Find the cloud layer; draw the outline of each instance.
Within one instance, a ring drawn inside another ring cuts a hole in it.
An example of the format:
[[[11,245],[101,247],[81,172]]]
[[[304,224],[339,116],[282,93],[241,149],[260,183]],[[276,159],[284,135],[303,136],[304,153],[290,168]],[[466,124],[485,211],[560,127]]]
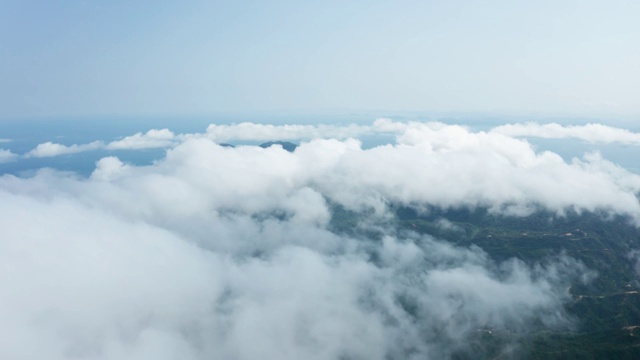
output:
[[[0,148],[0,163],[4,163],[14,161],[18,158],[18,155],[14,153],[9,150]]]
[[[25,154],[25,157],[53,157],[62,155],[73,154],[98,149],[102,147],[103,143],[99,141],[96,141],[91,143],[79,145],[75,144],[68,146],[56,143],[51,142],[47,142],[39,144],[32,150]]]
[[[518,123],[499,126],[493,129],[493,131],[510,136],[519,137],[535,137],[553,139],[563,139],[572,138],[594,143],[616,143],[640,145],[640,134],[628,130],[605,125],[592,123],[584,125],[565,126],[555,123],[546,124],[528,123]]]
[[[573,324],[562,308],[570,299],[566,286],[589,271],[571,258],[560,256],[537,265],[514,260],[497,263],[476,247],[457,247],[429,236],[398,231],[388,226],[390,204],[404,204],[418,209],[484,207],[506,216],[522,216],[541,208],[561,215],[567,211],[596,211],[624,215],[640,224],[640,178],[593,153],[568,163],[552,152],[536,152],[527,142],[496,131],[474,132],[465,127],[433,123],[400,123],[381,119],[366,129],[357,127],[333,138],[314,133],[319,127],[273,127],[237,125],[247,131],[234,134],[235,128],[210,126],[205,134],[175,135],[166,129],[123,138],[112,147],[170,146],[164,158],[148,166],[127,165],[114,156],[101,159],[88,179],[45,169],[28,178],[0,176],[0,217],[3,223],[0,253],[0,301],[0,358],[97,359],[307,359],[403,359],[446,358],[467,348],[468,340],[481,329],[500,328],[523,334],[533,325],[565,329]],[[218,143],[232,139],[292,139],[288,134],[307,137],[294,152],[254,146],[223,147]],[[331,210],[334,205],[369,214],[360,219],[353,236],[330,231]],[[354,135],[373,132],[397,134],[396,144],[364,149]]]
[[[412,136],[425,136],[426,129],[448,129],[441,132],[467,131],[467,128],[448,125],[438,122],[395,122],[389,119],[379,119],[370,125],[329,125],[325,124],[315,125],[302,125],[292,124],[284,125],[258,124],[247,122],[229,125],[210,124],[203,134],[175,134],[168,129],[152,129],[145,133],[138,133],[107,143],[100,141],[83,144],[64,145],[50,142],[43,143],[24,155],[26,157],[49,157],[98,149],[115,150],[133,150],[155,148],[170,148],[189,138],[198,137],[206,137],[218,143],[235,142],[261,142],[277,140],[300,141],[307,141],[315,139],[335,139],[343,141],[352,138],[358,138],[369,135],[394,135],[401,139],[408,139]],[[554,139],[577,139],[593,143],[618,143],[630,145],[640,145],[640,134],[625,129],[599,124],[574,125],[566,126],[555,123],[546,124],[530,123],[515,123],[494,127],[488,132],[517,138],[536,137]]]
[[[100,141],[96,141],[85,144],[79,144],[65,145],[51,142],[47,142],[39,144],[33,149],[24,155],[26,158],[33,157],[39,158],[46,157],[53,157],[63,155],[72,154],[100,149],[113,150],[135,150],[157,148],[166,148],[175,144],[174,140],[175,134],[167,129],[152,129],[145,133],[138,133],[107,143]]]

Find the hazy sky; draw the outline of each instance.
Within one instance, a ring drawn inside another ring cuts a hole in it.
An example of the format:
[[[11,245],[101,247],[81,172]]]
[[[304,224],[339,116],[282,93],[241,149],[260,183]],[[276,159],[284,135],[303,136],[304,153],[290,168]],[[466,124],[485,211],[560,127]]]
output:
[[[360,110],[393,110],[508,113],[624,117],[640,115],[640,69],[640,21],[640,2],[634,1],[189,1],[142,0],[138,1],[0,0],[0,118],[32,116],[135,114],[202,114],[225,112]]]

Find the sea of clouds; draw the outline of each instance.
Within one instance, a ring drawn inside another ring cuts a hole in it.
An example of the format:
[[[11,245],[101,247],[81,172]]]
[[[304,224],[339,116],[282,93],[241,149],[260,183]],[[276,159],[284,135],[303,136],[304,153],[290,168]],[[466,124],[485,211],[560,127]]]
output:
[[[0,177],[0,359],[442,359],[469,348],[469,339],[487,328],[525,334],[533,325],[566,330],[576,325],[563,308],[571,299],[566,287],[573,281],[587,280],[589,270],[564,254],[535,265],[513,259],[499,264],[477,247],[459,247],[430,236],[401,232],[388,225],[393,204],[423,210],[431,208],[484,208],[505,216],[524,216],[541,209],[561,216],[568,211],[622,215],[640,226],[640,177],[592,152],[568,162],[553,152],[535,150],[525,137],[576,138],[591,142],[640,144],[640,134],[602,125],[512,124],[481,132],[443,123],[397,122],[383,118],[370,125],[268,125],[258,124],[212,125],[200,134],[175,134],[168,129],[152,130],[108,143],[96,142],[66,146],[47,141],[24,155],[0,149],[0,162],[32,157],[49,157],[97,149],[130,149],[167,148],[165,157],[148,166],[127,165],[114,155],[100,159],[90,177],[45,168],[27,177],[6,174]],[[357,227],[364,234],[375,231],[375,238],[333,232],[330,225],[335,205],[364,215]],[[223,142],[287,140],[301,142],[293,153],[280,147],[222,146]],[[396,143],[364,149],[359,138],[371,134],[392,134]]]

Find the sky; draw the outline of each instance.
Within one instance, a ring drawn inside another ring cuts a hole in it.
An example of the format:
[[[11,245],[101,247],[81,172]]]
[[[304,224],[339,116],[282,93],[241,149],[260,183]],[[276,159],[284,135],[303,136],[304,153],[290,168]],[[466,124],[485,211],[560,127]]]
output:
[[[455,113],[483,113],[624,118],[635,118],[640,115],[636,94],[640,93],[640,48],[636,43],[640,35],[640,26],[635,15],[640,12],[637,1],[334,1],[312,2],[286,1],[86,1],[0,0],[0,118],[65,116],[146,115],[203,115],[215,113],[255,113],[289,111],[308,113],[331,111],[396,110]]]

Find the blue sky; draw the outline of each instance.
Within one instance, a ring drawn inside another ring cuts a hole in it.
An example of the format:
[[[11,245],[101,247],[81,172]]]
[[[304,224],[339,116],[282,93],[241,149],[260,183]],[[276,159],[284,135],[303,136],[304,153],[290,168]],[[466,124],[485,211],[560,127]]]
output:
[[[162,115],[296,111],[310,113],[324,111],[397,110],[478,113],[529,114],[633,118],[640,115],[640,90],[639,1],[252,1],[88,1],[0,0],[0,118],[41,116]]]

